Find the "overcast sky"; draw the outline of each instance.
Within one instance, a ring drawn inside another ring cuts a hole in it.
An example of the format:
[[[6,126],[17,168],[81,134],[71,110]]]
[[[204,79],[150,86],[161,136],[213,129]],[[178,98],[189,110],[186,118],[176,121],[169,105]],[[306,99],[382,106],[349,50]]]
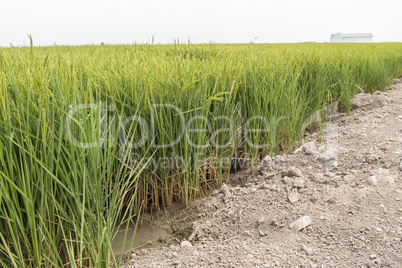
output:
[[[74,0],[64,1],[2,0],[0,20],[0,46],[19,45],[29,45],[27,34],[32,34],[35,45],[68,44],[72,45],[105,43],[110,44],[125,43],[125,44],[150,42],[154,35],[156,43],[172,43],[175,38],[181,42],[204,43],[212,42],[219,43],[264,43],[301,42],[307,41],[328,42],[331,34],[338,32],[352,33],[357,32],[373,32],[375,42],[402,41],[402,0],[384,0],[380,1],[364,0],[341,0],[335,1],[313,0],[289,0],[273,1],[251,0],[246,1],[234,0],[150,0],[144,1],[106,0]]]

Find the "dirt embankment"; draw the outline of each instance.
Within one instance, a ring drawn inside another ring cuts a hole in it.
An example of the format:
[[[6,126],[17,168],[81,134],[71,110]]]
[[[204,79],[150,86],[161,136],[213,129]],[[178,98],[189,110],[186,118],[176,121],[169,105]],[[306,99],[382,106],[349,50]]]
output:
[[[172,207],[160,214],[146,217],[153,226],[168,232],[171,236],[162,236],[156,241],[147,241],[146,246],[159,244],[165,247],[137,250],[132,254],[129,267],[402,267],[402,80],[397,80],[386,93],[358,94],[354,100],[355,107],[351,115],[333,118],[321,142],[317,133],[307,136],[304,145],[293,153],[272,158],[266,157],[259,167],[252,171],[244,171],[234,175],[230,185],[225,185],[210,196],[195,201],[188,208]]]

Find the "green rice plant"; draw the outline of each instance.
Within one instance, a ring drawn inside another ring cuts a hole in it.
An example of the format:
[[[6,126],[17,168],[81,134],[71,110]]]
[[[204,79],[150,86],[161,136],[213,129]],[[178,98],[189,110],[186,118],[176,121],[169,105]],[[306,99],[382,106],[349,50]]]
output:
[[[275,154],[295,148],[304,135],[303,123],[312,114],[337,100],[341,109],[350,112],[350,100],[356,93],[383,90],[390,84],[391,79],[402,75],[402,44],[360,44],[196,45],[175,43],[170,45],[92,46],[71,47],[67,46],[16,48],[0,48],[0,264],[4,267],[105,267],[121,265],[123,255],[115,256],[112,249],[113,236],[124,226],[135,225],[141,211],[152,211],[179,201],[186,204],[228,181],[233,160],[249,153],[252,164],[267,154]]]

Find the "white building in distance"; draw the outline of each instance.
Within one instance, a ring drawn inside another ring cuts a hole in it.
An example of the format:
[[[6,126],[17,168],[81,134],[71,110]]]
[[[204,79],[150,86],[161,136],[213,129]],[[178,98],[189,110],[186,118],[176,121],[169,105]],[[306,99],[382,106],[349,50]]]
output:
[[[369,43],[373,42],[373,34],[369,33],[336,33],[331,35],[330,42],[333,43]]]

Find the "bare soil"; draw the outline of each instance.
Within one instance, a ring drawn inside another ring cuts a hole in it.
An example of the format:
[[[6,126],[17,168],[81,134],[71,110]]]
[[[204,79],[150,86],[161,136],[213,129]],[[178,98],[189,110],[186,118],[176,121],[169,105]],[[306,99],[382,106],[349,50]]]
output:
[[[137,241],[137,248],[131,256],[128,267],[402,267],[402,80],[395,80],[389,91],[357,95],[353,101],[354,108],[349,116],[333,117],[330,125],[337,127],[338,159],[328,147],[329,130],[321,135],[313,133],[306,136],[304,145],[293,153],[265,158],[258,168],[237,173],[232,176],[230,183],[206,197],[195,201],[186,208],[177,204],[158,213],[144,216],[144,221],[153,226],[148,237],[145,232],[140,235],[142,241]]]

